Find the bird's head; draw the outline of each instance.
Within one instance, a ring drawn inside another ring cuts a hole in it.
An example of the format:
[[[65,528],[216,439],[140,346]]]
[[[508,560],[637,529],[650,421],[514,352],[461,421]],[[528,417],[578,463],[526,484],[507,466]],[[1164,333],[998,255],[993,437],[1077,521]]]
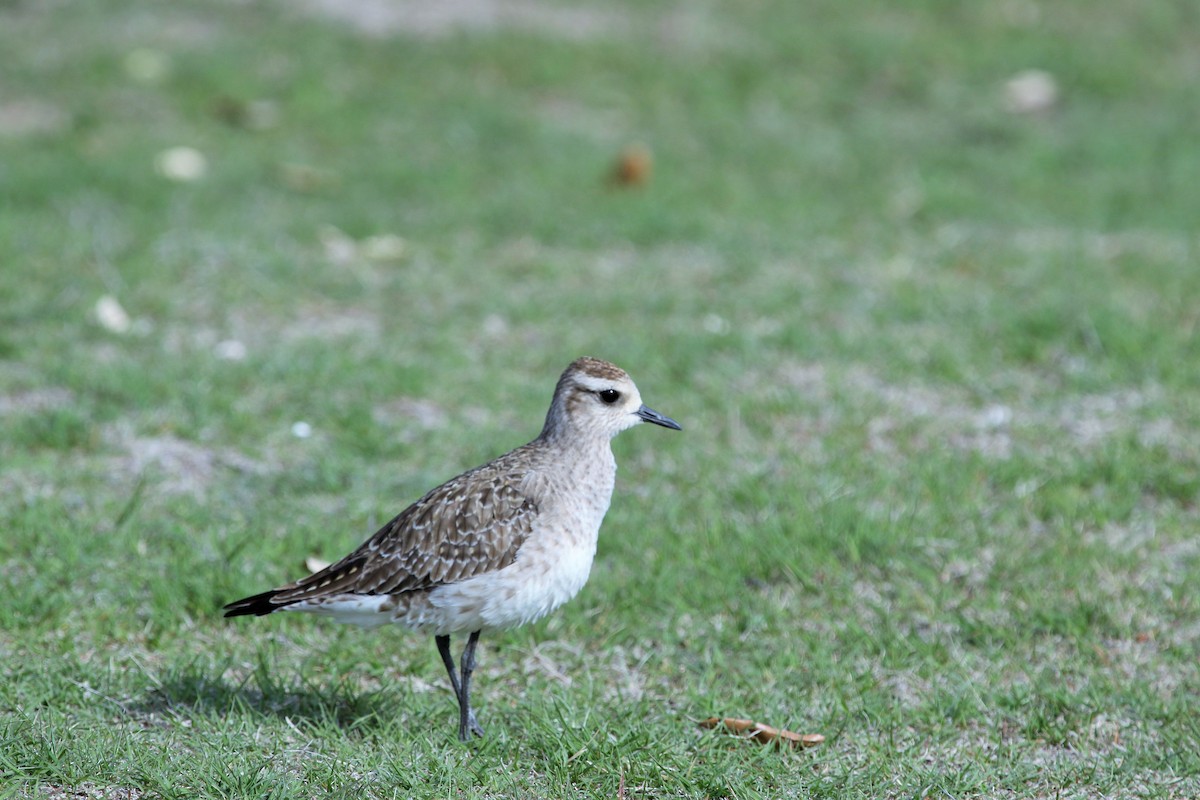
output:
[[[542,435],[552,438],[568,431],[611,438],[622,431],[644,421],[681,431],[681,426],[673,420],[644,405],[637,387],[625,371],[609,362],[589,357],[582,357],[571,363],[559,379]]]

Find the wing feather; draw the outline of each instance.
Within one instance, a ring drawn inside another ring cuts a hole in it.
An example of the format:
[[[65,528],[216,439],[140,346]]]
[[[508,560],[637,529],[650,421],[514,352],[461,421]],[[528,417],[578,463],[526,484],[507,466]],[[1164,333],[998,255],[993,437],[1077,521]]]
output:
[[[539,510],[536,502],[519,489],[529,463],[515,457],[519,450],[466,473],[434,489],[393,518],[351,554],[322,570],[292,583],[227,605],[227,615],[263,614],[294,603],[342,594],[382,595],[425,590],[510,566],[529,534]]]

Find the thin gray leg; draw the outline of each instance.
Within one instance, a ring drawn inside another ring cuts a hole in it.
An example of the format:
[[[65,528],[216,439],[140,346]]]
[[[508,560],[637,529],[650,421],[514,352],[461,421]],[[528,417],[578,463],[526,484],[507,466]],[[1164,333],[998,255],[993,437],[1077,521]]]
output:
[[[440,635],[435,637],[436,644],[444,665],[447,671],[457,700],[461,703],[461,692],[460,685],[454,662],[450,650],[450,635]]]
[[[482,737],[485,733],[478,722],[470,705],[469,694],[470,680],[476,664],[475,655],[476,646],[481,632],[477,630],[471,633],[464,648],[461,664],[461,681],[458,685],[460,710],[459,739],[464,742],[469,741],[471,734]],[[449,657],[447,648],[445,659]]]

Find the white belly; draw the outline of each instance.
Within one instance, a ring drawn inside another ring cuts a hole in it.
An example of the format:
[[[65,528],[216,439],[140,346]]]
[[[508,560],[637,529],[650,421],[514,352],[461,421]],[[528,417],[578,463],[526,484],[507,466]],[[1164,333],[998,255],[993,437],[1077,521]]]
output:
[[[580,542],[578,546],[555,548],[554,552],[523,548],[516,562],[502,570],[477,576],[458,583],[439,587],[430,593],[428,607],[423,613],[414,609],[403,622],[415,627],[432,628],[436,634],[517,627],[539,619],[573,598],[587,582],[595,551],[595,537],[588,542]],[[418,621],[413,616],[429,617]]]

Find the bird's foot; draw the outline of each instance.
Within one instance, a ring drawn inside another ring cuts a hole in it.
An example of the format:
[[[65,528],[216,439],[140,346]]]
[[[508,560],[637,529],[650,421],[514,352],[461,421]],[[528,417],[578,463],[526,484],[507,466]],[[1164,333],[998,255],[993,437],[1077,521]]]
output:
[[[460,721],[458,737],[461,742],[466,742],[470,741],[472,735],[482,738],[485,734],[484,730],[477,720],[473,710],[469,710],[466,719]]]

